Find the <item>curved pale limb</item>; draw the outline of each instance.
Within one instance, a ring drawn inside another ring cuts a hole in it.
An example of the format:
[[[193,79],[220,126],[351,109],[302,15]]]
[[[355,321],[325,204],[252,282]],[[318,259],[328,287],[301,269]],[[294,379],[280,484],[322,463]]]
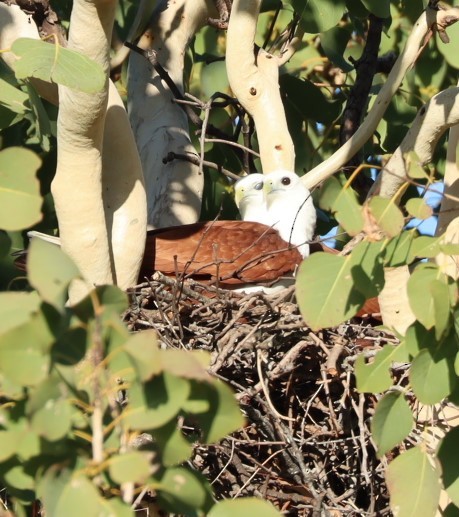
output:
[[[101,158],[104,126],[108,95],[108,78],[107,87],[101,92],[90,94],[74,91],[59,85],[59,110],[57,126],[58,150],[56,175],[52,183],[52,189],[59,225],[62,248],[74,259],[85,280],[72,286],[69,300],[73,304],[86,294],[94,285],[114,283],[115,277],[111,257],[111,252],[102,199],[102,162]],[[70,24],[69,41],[69,49],[80,51],[100,64],[108,73],[108,53],[115,10],[116,1],[92,1],[76,0],[73,6]]]
[[[357,153],[373,134],[376,129],[390,102],[400,85],[408,70],[412,68],[420,52],[425,37],[432,26],[437,26],[441,30],[454,23],[459,19],[459,8],[455,7],[446,10],[434,11],[428,8],[424,11],[414,25],[403,50],[396,62],[379,93],[371,110],[355,134],[329,158],[303,176],[303,181],[307,187],[311,189],[319,184],[335,173]]]
[[[171,151],[179,154],[197,153],[190,141],[187,117],[179,105],[173,102],[173,95],[144,57],[131,52],[129,60],[128,95],[128,108],[130,119],[142,162],[147,193],[148,222],[151,227],[164,227],[195,222],[199,219],[204,179],[198,165],[177,160],[163,165],[163,160]],[[158,62],[165,68],[176,85],[183,91],[183,80],[184,58],[189,43],[195,34],[205,23],[214,6],[210,0],[179,0],[172,2],[163,0],[158,2],[149,27],[138,44],[145,50],[154,49],[157,53]]]
[[[444,233],[451,222],[459,217],[459,170],[457,152],[459,145],[459,124],[450,128],[448,141],[444,180],[444,192],[445,196],[442,201],[438,219],[436,235],[439,235]],[[457,102],[459,105],[459,97]]]
[[[447,152],[444,179],[444,196],[442,200],[437,224],[436,235],[444,235],[444,241],[450,243],[455,244],[459,244],[459,170],[457,152],[459,145],[459,124],[450,128],[447,148]],[[459,277],[459,255],[448,255],[444,253],[439,253],[435,258],[436,263],[439,265],[443,272],[455,279]]]
[[[104,211],[115,275],[115,283],[124,290],[136,284],[144,253],[147,227],[147,208],[145,188],[141,163],[127,113],[122,100],[114,84],[109,80],[108,104],[103,135],[102,170],[102,179]]]
[[[402,142],[391,157],[380,174],[374,186],[373,191],[377,191],[380,196],[388,198],[393,197],[408,178],[408,153],[415,152],[421,165],[428,164],[431,160],[437,143],[447,129],[454,125],[459,123],[459,87],[454,87],[443,91],[434,96],[418,113]]]
[[[59,222],[60,235],[63,249],[75,260],[87,283],[73,286],[71,293],[71,304],[83,297],[92,285],[116,283],[123,289],[135,283],[144,248],[146,224],[145,204],[140,165],[127,119],[121,100],[112,85],[113,103],[107,113],[108,87],[102,92],[90,95],[59,86],[58,147],[58,161],[56,175],[51,186]],[[91,1],[75,0],[72,12],[68,48],[81,51],[102,65],[107,72],[109,63],[109,45],[113,23],[116,1]],[[101,155],[104,142],[108,148],[103,160]]]
[[[254,51],[254,41],[258,16],[261,0],[234,0],[229,22],[227,36],[226,63],[229,82],[234,94],[247,112],[253,117],[256,127],[263,173],[267,173],[279,169],[294,171],[295,155],[293,143],[288,130],[284,109],[280,95],[278,78],[279,74],[279,66],[286,60],[282,56],[279,58],[260,49],[256,57]]]
[[[96,207],[102,205],[109,242],[108,255],[113,280],[122,288],[127,288],[136,282],[144,250],[146,227],[146,204],[141,165],[127,115],[120,97],[114,85],[110,80],[109,85],[106,125],[102,123],[103,135],[102,168],[102,197],[96,203]],[[35,25],[24,12],[14,5],[9,7],[0,3],[0,48],[9,48],[17,37],[27,37],[39,39],[39,35]],[[31,80],[40,95],[56,105],[58,104],[58,92],[57,85],[33,79]],[[77,176],[70,178],[69,183],[75,191],[83,189]],[[1,56],[10,67],[14,66],[15,56],[11,53],[5,53]],[[77,206],[73,206],[76,214],[75,224],[84,225]],[[75,131],[76,146],[80,148],[84,138]],[[77,248],[77,234],[71,238]],[[91,211],[91,207],[86,206],[80,210]],[[80,106],[75,117],[84,110]],[[77,167],[70,167],[76,172]],[[80,159],[74,158],[76,164]],[[88,106],[85,101],[84,108]]]

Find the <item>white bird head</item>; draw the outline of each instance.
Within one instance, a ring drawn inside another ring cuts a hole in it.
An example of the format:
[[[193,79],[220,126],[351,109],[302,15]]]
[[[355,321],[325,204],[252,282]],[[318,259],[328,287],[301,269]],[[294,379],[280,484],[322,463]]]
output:
[[[312,238],[314,233],[316,221],[316,212],[310,191],[303,184],[300,177],[293,172],[284,170],[278,170],[264,175],[264,190],[269,219],[268,221],[279,233],[282,239],[298,248],[301,254],[305,257],[309,255],[309,242]]]
[[[266,224],[267,218],[267,211],[263,189],[264,174],[250,174],[238,180],[234,186],[235,192],[235,201],[241,215],[242,220],[247,221],[259,222]]]

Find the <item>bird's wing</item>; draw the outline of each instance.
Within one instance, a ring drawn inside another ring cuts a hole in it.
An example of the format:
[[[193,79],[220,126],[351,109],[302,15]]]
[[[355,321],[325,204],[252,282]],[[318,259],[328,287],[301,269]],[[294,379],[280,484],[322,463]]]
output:
[[[301,256],[296,249],[288,249],[287,245],[272,228],[254,222],[240,221],[214,221],[216,222],[199,223],[149,232],[147,236],[147,242],[145,255],[141,270],[140,278],[148,277],[155,271],[160,271],[166,274],[183,274],[200,278],[215,279],[230,284],[264,282],[272,281],[292,271],[301,260]]]

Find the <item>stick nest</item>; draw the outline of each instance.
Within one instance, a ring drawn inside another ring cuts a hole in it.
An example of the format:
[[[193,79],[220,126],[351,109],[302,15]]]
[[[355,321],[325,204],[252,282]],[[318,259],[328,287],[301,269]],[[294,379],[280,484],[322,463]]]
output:
[[[396,342],[393,336],[373,328],[371,319],[355,319],[338,327],[314,333],[304,323],[294,299],[292,288],[270,295],[237,293],[203,285],[191,280],[180,281],[156,274],[152,280],[135,287],[135,303],[124,317],[130,329],[136,331],[153,328],[158,332],[163,348],[205,349],[211,353],[212,361],[210,371],[233,387],[247,422],[246,426],[217,444],[208,445],[196,444],[191,462],[211,482],[217,499],[254,496],[269,500],[286,515],[296,516],[323,515],[389,515],[387,490],[384,480],[385,459],[378,459],[371,441],[369,423],[376,401],[375,396],[357,393],[353,371],[354,360],[364,349],[369,355],[388,342]]]

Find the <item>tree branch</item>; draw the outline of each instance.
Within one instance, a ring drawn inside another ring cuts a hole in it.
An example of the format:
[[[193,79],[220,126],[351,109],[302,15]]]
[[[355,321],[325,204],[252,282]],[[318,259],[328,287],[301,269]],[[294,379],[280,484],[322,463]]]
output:
[[[195,222],[199,218],[204,177],[195,164],[175,160],[164,166],[162,159],[171,151],[181,154],[196,153],[189,136],[188,120],[182,108],[173,102],[174,96],[158,74],[142,56],[131,53],[129,63],[128,88],[128,104],[131,123],[142,161],[147,193],[148,221],[152,227],[164,227]],[[197,31],[207,23],[207,17],[216,15],[216,9],[209,0],[195,0],[191,2],[180,0],[172,3],[165,0],[161,0],[156,3],[156,7],[147,29],[137,45],[146,51],[152,50],[156,52],[157,60],[167,72],[171,80],[183,95],[183,80],[184,58],[189,43]]]
[[[333,155],[316,167],[302,178],[307,188],[312,189],[335,173],[349,160],[355,155],[373,134],[379,122],[384,114],[391,99],[396,92],[407,72],[414,64],[423,46],[425,36],[429,33],[432,27],[439,27],[444,31],[445,26],[455,23],[459,17],[459,8],[451,8],[445,11],[436,11],[428,8],[421,15],[415,24],[402,52],[391,71],[385,83],[381,89],[371,110],[362,124],[354,135],[337,151]]]
[[[278,77],[279,59],[261,49],[254,55],[254,41],[259,10],[261,0],[234,0],[228,28],[227,41],[226,61],[229,83],[234,93],[246,111],[253,117],[257,133],[263,172],[266,173],[276,169],[283,169],[294,170],[295,160],[294,146],[288,130],[285,114],[279,90]]]
[[[356,80],[350,91],[345,110],[343,114],[340,135],[340,145],[345,144],[356,132],[361,123],[362,118],[368,102],[369,94],[372,84],[374,76],[377,70],[378,58],[378,52],[381,40],[381,36],[383,25],[383,19],[370,14],[368,32],[365,46],[361,57],[355,62],[356,74]],[[353,183],[360,193],[367,194],[373,181],[360,173],[355,179]],[[354,157],[349,160],[345,166],[350,173],[361,164],[361,153],[359,152]]]

